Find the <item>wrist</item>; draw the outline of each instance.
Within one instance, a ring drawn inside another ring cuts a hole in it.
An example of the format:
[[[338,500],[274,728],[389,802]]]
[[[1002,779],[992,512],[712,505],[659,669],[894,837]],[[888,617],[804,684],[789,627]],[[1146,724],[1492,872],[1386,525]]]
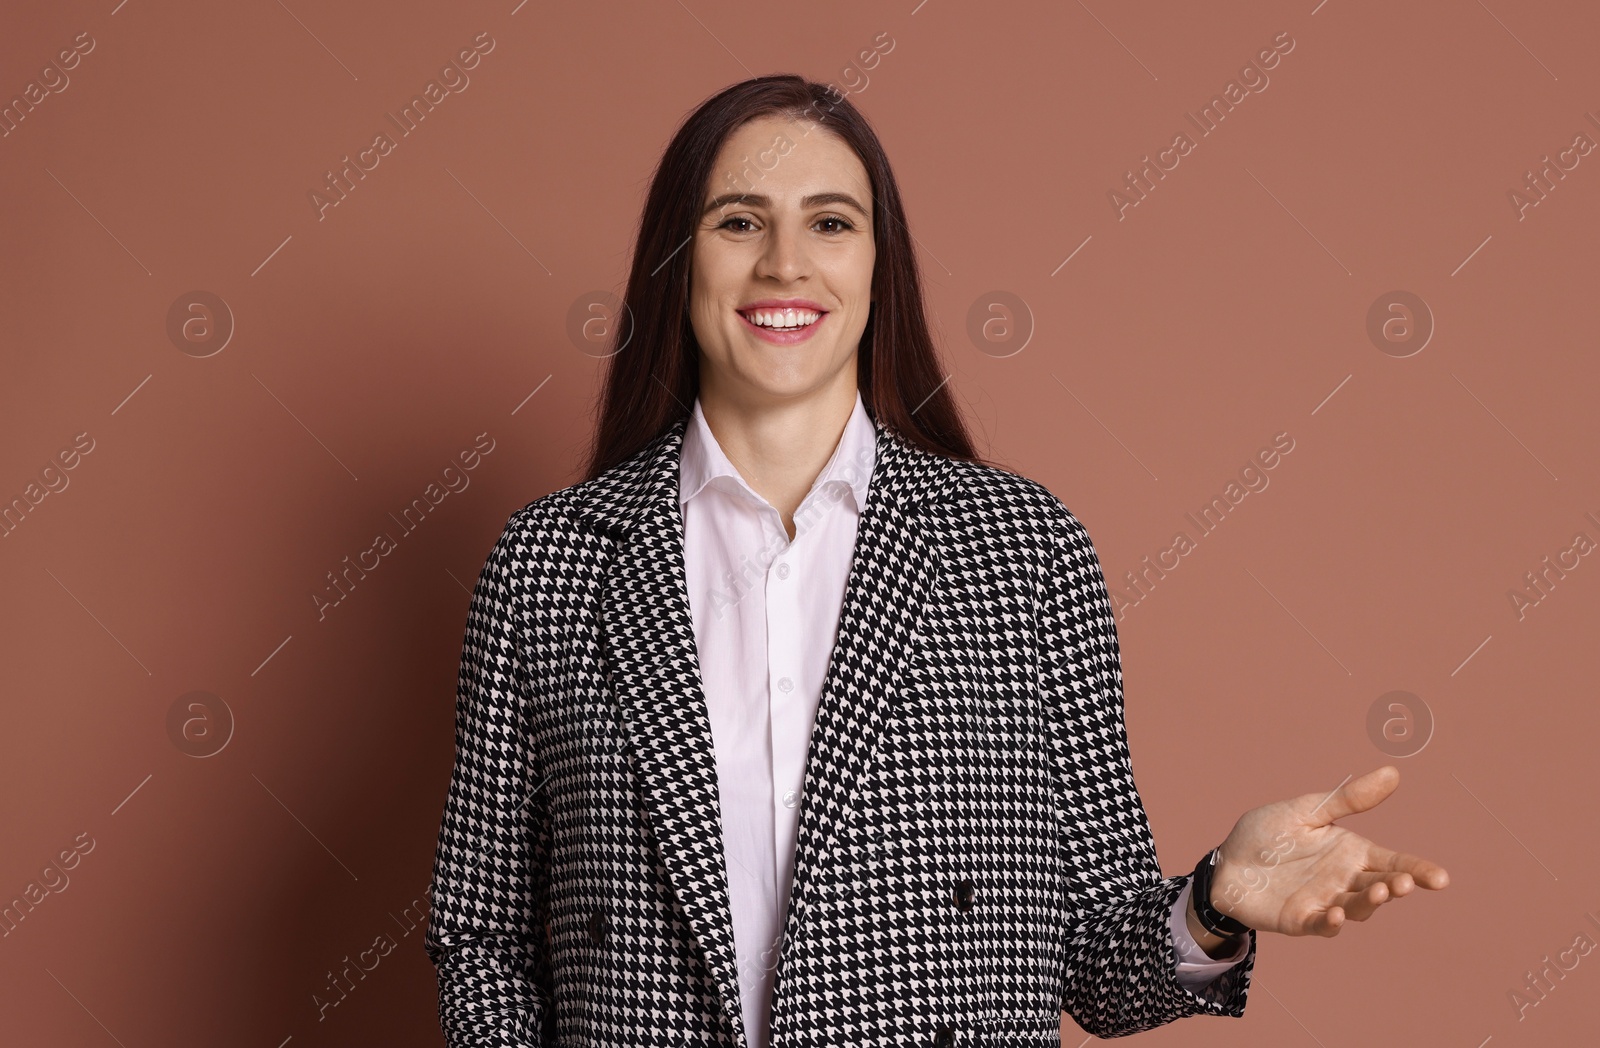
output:
[[[1208,936],[1210,941],[1220,942],[1236,938],[1250,931],[1247,925],[1217,909],[1212,900],[1213,876],[1221,857],[1221,848],[1213,848],[1196,866],[1190,880],[1190,909],[1195,921]]]
[[[1225,956],[1235,952],[1244,933],[1228,936],[1216,934],[1207,929],[1199,919],[1191,886],[1191,892],[1186,903],[1185,923],[1191,937],[1204,953],[1214,958]]]

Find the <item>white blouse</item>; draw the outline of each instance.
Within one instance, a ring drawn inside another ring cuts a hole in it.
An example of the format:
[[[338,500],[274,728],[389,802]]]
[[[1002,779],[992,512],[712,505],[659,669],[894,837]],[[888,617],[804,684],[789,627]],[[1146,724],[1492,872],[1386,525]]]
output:
[[[787,907],[806,760],[815,712],[832,649],[875,454],[876,429],[857,392],[855,406],[834,452],[795,513],[795,538],[790,541],[778,511],[747,484],[723,453],[706,422],[697,396],[680,451],[680,506],[683,514],[686,576],[699,661],[714,744],[726,867],[743,1015],[751,1048],[768,1048],[771,989]],[[1189,935],[1185,918],[1188,886],[1175,901],[1171,922],[1178,982],[1195,991],[1246,956],[1246,941],[1232,958],[1211,960]]]

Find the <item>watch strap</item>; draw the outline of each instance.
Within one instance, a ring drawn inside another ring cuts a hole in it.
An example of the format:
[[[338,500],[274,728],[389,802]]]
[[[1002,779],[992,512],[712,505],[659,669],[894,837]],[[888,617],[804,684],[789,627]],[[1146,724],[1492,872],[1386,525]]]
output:
[[[1221,912],[1211,903],[1211,885],[1215,867],[1220,858],[1220,846],[1215,848],[1198,863],[1192,875],[1191,896],[1199,922],[1209,933],[1222,937],[1233,937],[1249,931],[1249,926]]]

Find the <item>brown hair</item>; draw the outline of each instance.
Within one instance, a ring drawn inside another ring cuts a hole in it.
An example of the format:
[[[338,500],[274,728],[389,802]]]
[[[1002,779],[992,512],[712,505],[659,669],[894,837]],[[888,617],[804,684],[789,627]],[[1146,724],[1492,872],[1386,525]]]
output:
[[[769,113],[816,122],[852,147],[867,171],[873,198],[876,261],[872,278],[874,301],[859,345],[857,385],[868,414],[922,448],[951,458],[980,462],[942,372],[926,318],[919,272],[898,187],[881,144],[865,117],[836,88],[787,74],[753,78],[728,87],[706,100],[685,119],[665,150],[651,182],[641,220],[625,296],[624,320],[614,332],[587,471],[587,480],[628,459],[689,412],[699,389],[698,348],[689,314],[690,251],[683,249],[697,229],[713,164],[728,135],[750,120]]]

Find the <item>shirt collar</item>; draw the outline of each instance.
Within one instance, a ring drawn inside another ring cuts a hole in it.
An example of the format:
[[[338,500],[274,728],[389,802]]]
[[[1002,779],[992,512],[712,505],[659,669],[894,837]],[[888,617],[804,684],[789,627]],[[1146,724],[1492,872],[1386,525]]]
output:
[[[814,482],[812,491],[821,490],[828,484],[841,484],[852,493],[858,511],[864,509],[876,451],[876,427],[866,411],[858,388],[853,409],[834,451]],[[683,438],[680,453],[680,509],[717,477],[726,477],[753,498],[764,501],[747,483],[727,458],[706,422],[700,400],[697,395]]]

